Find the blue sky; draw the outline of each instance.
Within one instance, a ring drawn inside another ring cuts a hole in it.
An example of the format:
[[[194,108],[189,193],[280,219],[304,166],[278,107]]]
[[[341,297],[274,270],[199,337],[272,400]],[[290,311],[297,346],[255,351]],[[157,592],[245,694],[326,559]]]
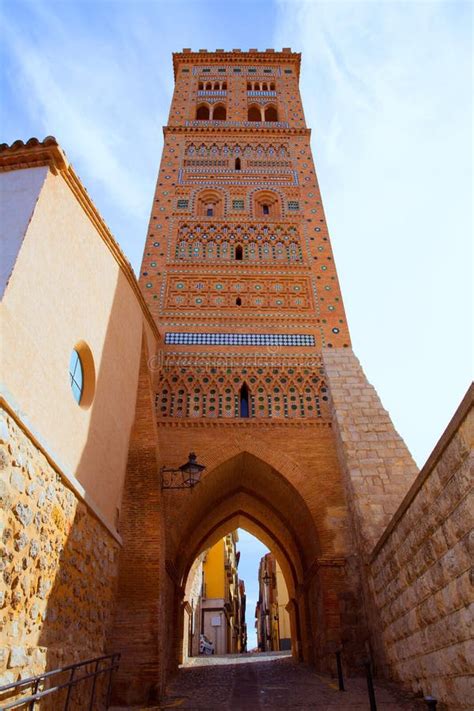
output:
[[[171,52],[184,48],[292,48],[303,53],[301,87],[307,122],[312,129],[312,146],[355,351],[420,466],[424,463],[471,381],[473,356],[472,323],[472,6],[470,2],[387,1],[327,2],[288,0],[242,2],[109,0],[28,2],[3,0],[2,97],[2,142],[55,134],[132,264],[138,273],[162,145],[162,134],[173,89]]]
[[[255,648],[257,644],[254,613],[259,594],[258,581],[258,571],[260,560],[265,554],[269,552],[267,547],[251,534],[242,529],[238,529],[239,540],[237,544],[237,548],[241,553],[238,572],[241,579],[245,581],[247,603],[246,615],[248,640],[247,650]]]

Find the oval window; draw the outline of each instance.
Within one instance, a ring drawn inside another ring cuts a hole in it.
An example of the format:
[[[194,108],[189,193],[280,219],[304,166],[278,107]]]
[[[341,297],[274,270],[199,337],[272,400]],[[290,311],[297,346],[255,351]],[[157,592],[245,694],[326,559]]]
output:
[[[74,348],[71,354],[69,364],[69,380],[72,393],[74,398],[79,405],[84,408],[89,407],[92,402],[95,388],[95,371],[93,358],[91,350],[84,342],[80,342]]]

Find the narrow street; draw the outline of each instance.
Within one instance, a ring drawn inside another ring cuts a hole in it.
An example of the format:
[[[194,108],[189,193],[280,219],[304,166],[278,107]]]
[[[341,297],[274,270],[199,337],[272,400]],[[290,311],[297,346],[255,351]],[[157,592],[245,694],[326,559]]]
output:
[[[346,692],[339,692],[336,680],[320,675],[305,665],[295,663],[290,656],[279,653],[268,654],[212,656],[194,658],[182,667],[169,687],[167,696],[159,708],[202,709],[214,709],[234,711],[257,711],[261,709],[319,709],[323,711],[327,709],[352,709],[369,710],[369,704],[365,678],[346,679]],[[395,688],[377,682],[375,689],[378,711],[395,711],[399,709],[420,709],[426,706],[420,701],[413,701],[402,694]]]

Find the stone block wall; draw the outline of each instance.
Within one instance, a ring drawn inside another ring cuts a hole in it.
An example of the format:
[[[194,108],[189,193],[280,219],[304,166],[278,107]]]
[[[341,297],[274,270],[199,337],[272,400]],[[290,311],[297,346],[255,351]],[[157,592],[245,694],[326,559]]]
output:
[[[366,646],[362,656],[370,655],[379,670],[385,665],[384,650],[379,638],[380,622],[377,609],[373,604],[367,567],[371,553],[417,475],[418,469],[404,442],[396,430],[376,391],[368,381],[356,357],[351,349],[324,348],[322,353],[331,397],[332,422],[339,461],[343,476],[352,530],[350,561],[348,568],[353,579],[357,581],[362,592],[363,605],[356,613],[360,625],[359,640]],[[361,629],[365,622],[366,632]]]
[[[474,391],[472,386],[455,416],[375,549],[371,564],[371,586],[381,623],[381,639],[384,649],[388,674],[417,692],[433,695],[449,709],[472,709],[474,686],[472,674],[473,648],[472,640],[474,601],[470,579],[472,559],[472,535],[474,520],[474,500],[472,488],[474,428],[474,415],[472,407]]]
[[[105,635],[109,623],[117,569],[119,543],[67,485],[61,475],[10,414],[3,409],[0,418],[0,534],[1,544],[0,563],[2,575],[0,584],[0,685],[104,653]]]
[[[333,349],[325,348],[322,353],[330,390],[333,427],[336,437],[339,459],[344,475],[349,508],[352,515],[358,550],[366,559],[385,529],[416,476],[418,469],[405,443],[395,429],[388,413],[383,407],[375,389],[370,385],[352,349]]]

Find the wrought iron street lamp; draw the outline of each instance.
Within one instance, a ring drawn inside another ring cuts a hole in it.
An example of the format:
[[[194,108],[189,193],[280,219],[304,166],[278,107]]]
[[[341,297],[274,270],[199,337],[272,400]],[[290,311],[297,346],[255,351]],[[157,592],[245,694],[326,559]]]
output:
[[[191,452],[186,463],[176,469],[163,467],[161,469],[161,489],[183,489],[192,488],[200,482],[202,473],[206,466],[199,464],[195,453]]]

